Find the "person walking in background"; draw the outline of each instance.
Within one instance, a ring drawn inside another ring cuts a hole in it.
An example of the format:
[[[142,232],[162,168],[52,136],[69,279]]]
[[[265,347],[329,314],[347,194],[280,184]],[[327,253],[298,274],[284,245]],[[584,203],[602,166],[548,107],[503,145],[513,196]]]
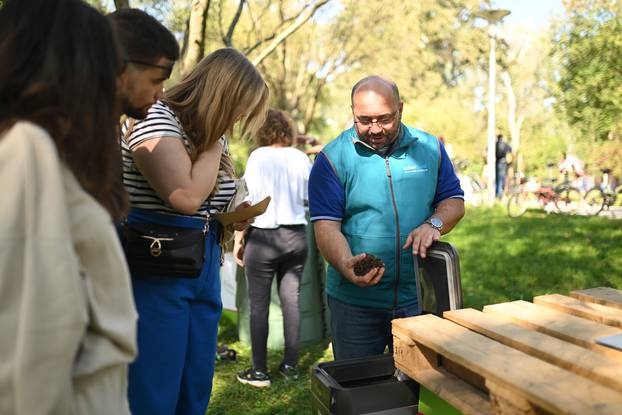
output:
[[[152,266],[147,259],[143,267],[131,266],[138,261],[128,254],[136,304],[139,313],[138,332],[139,357],[129,369],[129,399],[133,415],[196,415],[205,413],[210,397],[216,352],[217,330],[222,308],[219,273],[221,262],[221,226],[211,215],[224,210],[234,195],[235,188],[233,167],[227,151],[225,133],[229,133],[238,122],[242,124],[242,134],[253,134],[263,123],[267,109],[268,87],[258,71],[244,55],[232,48],[223,48],[209,54],[176,85],[167,90],[163,99],[150,108],[145,119],[125,122],[123,132],[123,181],[129,193],[131,207],[126,226],[139,226],[149,234],[173,228],[172,234],[197,234],[182,229],[203,230],[195,248],[201,250],[199,270],[191,275],[176,275],[175,262],[158,266],[154,255]],[[248,222],[233,224],[237,230],[246,229]]]
[[[497,199],[501,199],[503,197],[508,166],[507,159],[507,155],[511,153],[512,150],[508,143],[504,140],[502,134],[498,134],[495,146],[495,183],[496,187],[495,192]]]
[[[272,198],[267,210],[263,215],[258,216],[252,225],[245,231],[235,232],[234,254],[237,264],[245,268],[250,306],[250,319],[252,354],[252,367],[238,374],[237,381],[259,387],[269,386],[271,382],[267,367],[268,316],[272,281],[276,276],[283,317],[285,347],[283,360],[278,371],[289,380],[298,380],[297,362],[299,349],[299,328],[300,324],[299,297],[300,284],[307,255],[305,203],[307,199],[307,184],[311,166],[308,156],[292,146],[296,135],[296,130],[290,115],[282,111],[271,109],[268,113],[267,120],[257,135],[258,148],[251,153],[247,162],[244,178],[247,183],[250,201],[255,204],[268,196]]]
[[[51,414],[130,415],[127,397],[127,366],[136,356],[136,315],[127,266],[113,223],[122,217],[126,209],[117,139],[119,113],[115,110],[117,79],[123,67],[115,37],[108,21],[93,8],[78,0],[6,0],[0,11],[0,179],[3,196],[0,205],[0,334],[0,413],[16,415]]]
[[[163,84],[170,76],[175,62],[179,57],[179,46],[173,34],[158,21],[146,13],[138,9],[122,8],[106,16],[115,28],[117,35],[122,47],[125,64],[125,68],[120,78],[119,99],[122,112],[127,116],[136,119],[141,119],[145,118],[150,107],[159,99],[163,98]]]
[[[336,360],[382,354],[387,346],[392,351],[391,319],[420,314],[419,291],[412,255],[425,257],[431,244],[453,228],[464,215],[463,193],[448,156],[437,138],[401,123],[403,105],[395,82],[376,76],[369,76],[355,83],[351,95],[354,126],[326,145],[315,161],[309,178],[309,200],[311,220],[314,224],[318,248],[329,264],[326,289],[331,318],[332,345]],[[360,275],[355,274],[354,267],[368,255],[375,255],[384,265],[375,264]]]

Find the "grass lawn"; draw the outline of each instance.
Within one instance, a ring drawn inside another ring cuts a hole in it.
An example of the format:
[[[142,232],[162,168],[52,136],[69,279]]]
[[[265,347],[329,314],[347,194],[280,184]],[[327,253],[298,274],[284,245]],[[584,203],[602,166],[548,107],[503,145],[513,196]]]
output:
[[[443,239],[455,245],[459,252],[464,306],[480,309],[487,304],[520,299],[531,300],[533,296],[549,293],[566,293],[572,290],[601,286],[609,286],[622,289],[622,221],[596,217],[580,217],[530,212],[518,219],[507,218],[502,207],[491,209],[469,209],[466,216],[457,228]],[[236,373],[250,366],[250,347],[238,342],[234,323],[224,318],[220,326],[219,342],[227,344],[238,352],[238,362],[217,362],[212,396],[207,414],[312,414],[309,369],[315,362],[332,360],[332,353],[327,342],[303,348],[300,360],[301,379],[296,383],[287,382],[278,376],[277,368],[282,354],[277,351],[269,351],[269,370],[274,373],[272,387],[261,389],[239,384],[236,379]]]

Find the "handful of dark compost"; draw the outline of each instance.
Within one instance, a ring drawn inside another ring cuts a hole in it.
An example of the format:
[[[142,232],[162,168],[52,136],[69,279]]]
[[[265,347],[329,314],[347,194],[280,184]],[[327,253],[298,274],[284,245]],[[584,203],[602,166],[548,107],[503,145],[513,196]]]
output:
[[[368,273],[371,269],[376,268],[381,268],[385,266],[384,262],[380,259],[371,254],[367,253],[365,257],[354,265],[353,269],[356,276],[363,276]]]

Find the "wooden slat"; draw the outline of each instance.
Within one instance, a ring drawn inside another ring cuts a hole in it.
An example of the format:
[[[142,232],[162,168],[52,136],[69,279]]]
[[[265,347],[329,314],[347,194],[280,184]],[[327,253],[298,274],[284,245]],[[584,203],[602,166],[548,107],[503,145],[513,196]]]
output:
[[[398,325],[402,333],[407,333],[411,340],[428,348],[476,373],[480,374],[497,387],[506,389],[506,395],[516,395],[524,398],[537,407],[556,414],[580,414],[619,415],[622,407],[622,395],[610,389],[575,374],[506,346],[451,322],[432,315],[393,320],[394,334]],[[409,362],[400,362],[401,366],[410,367]]]
[[[583,301],[596,303],[620,309],[622,309],[622,291],[608,287],[598,287],[589,289],[573,291],[569,295]]]
[[[618,328],[622,328],[622,309],[614,308],[591,302],[582,301],[572,297],[565,296],[558,294],[545,295],[534,297],[533,303],[551,308],[560,311],[580,317],[592,320],[602,324],[613,326]]]
[[[394,359],[396,367],[460,411],[465,415],[487,415],[492,413],[489,400],[487,394],[479,390],[440,367],[440,358],[437,353],[421,345],[417,345],[400,326],[394,326],[393,332],[394,340]]]
[[[485,306],[483,311],[488,314],[506,318],[524,327],[541,332],[568,342],[597,351],[615,359],[622,360],[622,352],[596,343],[596,339],[607,336],[622,334],[622,330],[594,322],[578,317],[520,300],[512,302]]]
[[[444,370],[482,391],[488,394],[488,390],[486,386],[486,380],[480,375],[464,367],[449,359],[441,358],[441,365]]]
[[[493,414],[498,415],[540,415],[542,412],[524,397],[510,392],[503,386],[490,381],[486,381],[487,386],[490,391],[490,398]]]
[[[415,380],[442,399],[460,411],[464,415],[486,415],[492,413],[489,400],[487,395],[466,383],[460,379],[442,370],[434,370],[431,369],[420,372]]]
[[[486,314],[474,309],[462,309],[443,313],[445,318],[513,348],[571,371],[622,393],[622,362],[610,358],[597,352],[572,344],[536,331],[530,330],[493,315]]]

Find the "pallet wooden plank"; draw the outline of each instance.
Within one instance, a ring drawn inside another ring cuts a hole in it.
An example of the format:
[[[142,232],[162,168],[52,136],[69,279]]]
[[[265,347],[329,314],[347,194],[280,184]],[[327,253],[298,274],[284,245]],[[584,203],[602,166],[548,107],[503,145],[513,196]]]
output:
[[[592,302],[620,309],[622,309],[622,291],[608,287],[598,287],[589,289],[573,291],[569,295],[586,302]]]
[[[450,359],[472,371],[481,374],[487,381],[504,388],[508,394],[515,394],[528,400],[532,405],[555,414],[582,414],[619,415],[622,404],[622,394],[570,372],[511,348],[467,329],[456,324],[433,315],[425,315],[403,319],[393,320],[394,334],[398,325],[402,334],[406,333],[412,341],[436,352],[446,358]],[[402,362],[402,366],[409,367],[409,362]]]
[[[497,341],[535,357],[569,370],[603,385],[622,392],[622,362],[609,358],[602,354],[536,331],[530,330],[501,318],[472,309],[462,309],[444,312],[445,318]]]
[[[502,385],[487,381],[487,386],[491,393],[491,405],[494,415],[539,415],[540,411],[526,399],[510,392]]]
[[[613,326],[618,328],[622,328],[622,309],[615,308],[591,302],[587,302],[571,297],[558,294],[542,295],[533,298],[533,303],[544,306],[573,315],[595,321],[602,324]]]
[[[464,415],[483,415],[492,414],[491,407],[488,397],[482,392],[471,386],[453,375],[441,370],[434,370],[430,369],[421,372],[415,380],[426,387],[426,388],[457,409]]]
[[[440,358],[436,353],[422,345],[418,345],[404,332],[398,328],[393,331],[394,339],[394,359],[396,367],[459,410],[465,415],[484,415],[491,414],[490,404],[487,394],[470,385],[463,380],[447,372],[440,367]]]
[[[604,325],[564,313],[553,310],[546,307],[520,300],[511,302],[485,306],[483,312],[505,318],[520,325],[558,338],[599,352],[617,360],[622,360],[622,351],[596,344],[596,340],[602,337],[622,334],[622,330],[617,328]]]

